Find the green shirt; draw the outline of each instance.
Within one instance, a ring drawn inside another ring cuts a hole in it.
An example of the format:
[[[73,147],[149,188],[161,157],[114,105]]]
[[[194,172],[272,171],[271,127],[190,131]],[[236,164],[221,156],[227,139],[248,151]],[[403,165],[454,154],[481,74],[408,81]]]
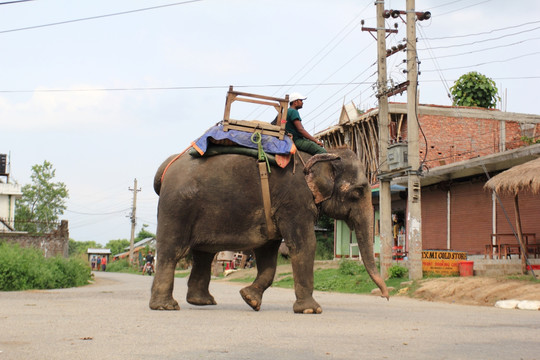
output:
[[[285,128],[286,132],[292,135],[293,137],[293,141],[295,140],[304,138],[298,131],[294,123],[295,120],[302,121],[298,111],[297,109],[289,108],[287,113],[286,124]]]

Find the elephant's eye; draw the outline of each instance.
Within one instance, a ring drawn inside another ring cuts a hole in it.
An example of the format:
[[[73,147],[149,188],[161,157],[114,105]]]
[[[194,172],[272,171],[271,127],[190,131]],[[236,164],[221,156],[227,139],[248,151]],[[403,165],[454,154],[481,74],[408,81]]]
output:
[[[363,189],[361,188],[353,188],[349,193],[349,197],[354,200],[359,200],[362,198],[363,194]]]
[[[364,198],[368,192],[369,186],[366,184],[362,185],[358,185],[352,186],[348,192],[348,195],[350,199],[354,201],[358,201]]]

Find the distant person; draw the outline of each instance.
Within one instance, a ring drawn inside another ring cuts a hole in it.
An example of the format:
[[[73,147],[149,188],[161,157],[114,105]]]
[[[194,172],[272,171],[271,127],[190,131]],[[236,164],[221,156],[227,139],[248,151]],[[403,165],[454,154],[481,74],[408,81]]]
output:
[[[94,271],[96,267],[96,256],[94,256],[96,255],[92,256],[91,261],[91,267],[92,271]]]
[[[311,154],[328,153],[323,147],[323,143],[312,136],[304,129],[300,115],[298,110],[303,107],[303,101],[308,98],[298,93],[292,93],[289,97],[290,104],[288,109],[285,128],[286,132],[292,135],[294,143],[298,150],[302,150]]]
[[[101,267],[101,257],[98,256],[97,259],[97,271],[99,271]]]
[[[102,271],[106,271],[107,261],[107,259],[104,255],[101,260],[101,267]]]
[[[146,263],[143,269],[143,275],[148,270],[146,269],[151,268],[152,272],[155,272],[153,263],[154,261],[154,257],[151,251],[149,251],[145,258]]]

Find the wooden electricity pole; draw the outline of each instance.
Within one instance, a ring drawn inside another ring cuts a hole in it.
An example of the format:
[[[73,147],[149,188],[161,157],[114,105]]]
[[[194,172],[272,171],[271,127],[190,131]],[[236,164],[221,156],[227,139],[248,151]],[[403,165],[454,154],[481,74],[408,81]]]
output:
[[[419,145],[419,129],[417,109],[417,79],[418,75],[416,41],[416,23],[415,0],[406,0],[407,51],[407,76],[409,83],[407,91],[407,115],[408,159],[409,170],[408,175],[407,226],[409,269],[409,279],[416,280],[422,278],[422,245],[421,222],[421,189],[420,176]]]
[[[137,192],[142,191],[139,189],[137,189],[137,180],[135,177],[134,181],[134,185],[133,189],[129,188],[130,191],[133,191],[133,197],[132,212],[130,217],[131,219],[131,231],[130,242],[129,261],[132,265],[134,261],[133,257],[134,251],[134,242],[136,223],[136,208],[137,196]]]
[[[389,140],[389,121],[387,88],[386,51],[386,37],[385,20],[383,16],[384,8],[384,0],[376,0],[377,26],[377,46],[378,79],[377,86],[379,114],[378,119],[379,141],[379,173],[387,173],[389,170],[387,159]],[[387,178],[379,179],[379,200],[380,234],[380,269],[381,275],[385,280],[388,276],[388,270],[392,264],[392,252],[393,242],[391,212],[391,179]]]

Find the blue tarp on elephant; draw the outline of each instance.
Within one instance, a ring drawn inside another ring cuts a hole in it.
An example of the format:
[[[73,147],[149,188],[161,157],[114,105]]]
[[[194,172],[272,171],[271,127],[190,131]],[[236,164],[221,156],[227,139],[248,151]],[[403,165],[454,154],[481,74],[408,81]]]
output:
[[[220,141],[228,140],[238,145],[250,148],[257,149],[258,145],[252,139],[253,133],[235,130],[224,131],[222,125],[216,125],[208,130],[208,131],[197,140],[192,143],[193,147],[202,155],[207,151],[208,145],[211,140]],[[271,154],[289,154],[294,145],[292,140],[286,135],[283,140],[279,140],[277,137],[266,135],[262,135],[262,144],[264,152]]]

